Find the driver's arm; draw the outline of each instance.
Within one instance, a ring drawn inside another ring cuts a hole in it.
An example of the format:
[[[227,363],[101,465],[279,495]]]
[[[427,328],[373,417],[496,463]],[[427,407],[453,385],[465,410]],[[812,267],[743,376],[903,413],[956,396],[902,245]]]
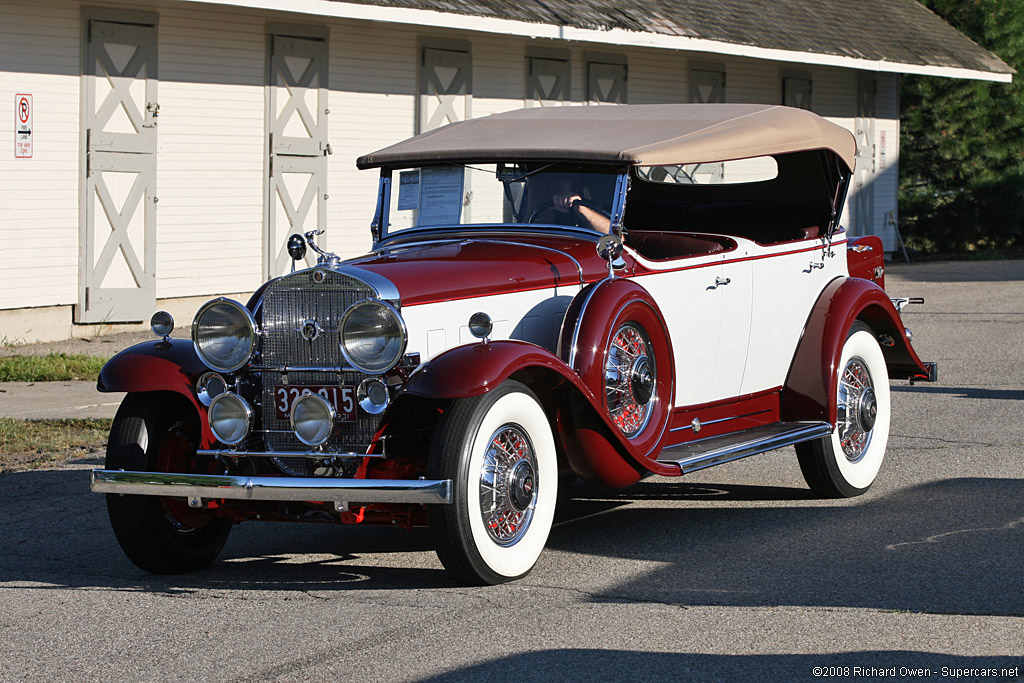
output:
[[[606,234],[610,233],[610,218],[599,211],[583,204],[581,196],[577,193],[565,193],[554,196],[552,202],[557,210],[570,213],[574,213],[580,217],[586,225],[593,229]]]

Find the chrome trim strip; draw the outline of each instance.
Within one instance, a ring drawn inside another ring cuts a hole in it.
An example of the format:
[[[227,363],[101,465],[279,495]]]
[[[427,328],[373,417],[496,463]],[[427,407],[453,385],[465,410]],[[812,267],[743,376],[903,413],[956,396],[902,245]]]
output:
[[[490,239],[485,239],[469,238],[461,241],[463,244],[470,243],[480,243],[504,245],[512,245],[538,249],[553,252],[563,256],[571,260],[575,265],[577,269],[581,288],[585,285],[585,281],[582,266],[576,258],[566,252],[550,247],[520,242]]]
[[[741,432],[719,436],[692,442],[686,442],[665,449],[658,461],[662,463],[676,463],[680,468],[680,473],[685,474],[709,467],[814,439],[830,436],[834,427],[826,422],[795,422],[791,423],[778,423]],[[676,450],[684,456],[677,459],[672,458],[671,450]]]
[[[200,456],[214,456],[234,458],[247,457],[284,457],[323,460],[334,458],[383,458],[385,454],[371,454],[356,452],[306,451],[264,451],[220,449],[200,449],[195,452]]]
[[[377,292],[378,298],[389,303],[400,311],[401,303],[399,292],[395,284],[385,277],[374,272],[354,265],[343,264],[337,267],[332,268],[334,271],[354,278],[363,281]]]
[[[729,417],[721,418],[709,421],[701,421],[700,423],[702,427],[738,419],[750,417],[765,413],[770,411],[766,409],[757,412],[740,415]],[[689,430],[693,428],[693,423],[679,427],[672,428],[668,431],[673,432]]]
[[[93,492],[117,494],[241,500],[361,502],[423,504],[448,504],[452,502],[452,480],[407,480],[286,477],[257,477],[101,470],[91,470],[90,488]]]
[[[587,293],[577,317],[573,332],[569,354],[568,363],[569,367],[578,372],[575,366],[576,353],[581,324],[585,314],[586,309],[592,297],[599,287],[606,281],[613,278],[608,277],[595,284],[593,288]]]
[[[317,372],[330,373],[353,372],[361,372],[355,368],[348,366],[319,366],[311,367],[289,366],[272,367],[270,366],[258,366],[254,365],[249,368],[253,372],[276,372],[280,373],[299,372]]]

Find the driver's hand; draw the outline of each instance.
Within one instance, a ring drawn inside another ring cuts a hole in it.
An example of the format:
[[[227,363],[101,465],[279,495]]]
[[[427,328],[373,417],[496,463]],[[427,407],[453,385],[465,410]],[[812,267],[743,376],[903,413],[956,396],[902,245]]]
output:
[[[565,193],[556,195],[552,198],[552,202],[555,208],[559,211],[568,213],[572,207],[573,203],[577,201],[581,201],[582,197],[577,193]]]

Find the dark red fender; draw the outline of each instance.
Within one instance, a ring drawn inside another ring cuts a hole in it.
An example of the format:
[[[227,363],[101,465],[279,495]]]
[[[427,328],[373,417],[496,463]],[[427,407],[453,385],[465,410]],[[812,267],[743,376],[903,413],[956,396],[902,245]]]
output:
[[[567,312],[559,340],[559,353],[582,380],[602,400],[596,406],[602,414],[607,414],[603,399],[604,376],[607,359],[608,343],[619,325],[627,321],[636,321],[647,331],[654,351],[654,360],[657,371],[657,402],[646,427],[639,434],[628,440],[632,453],[643,461],[656,456],[663,436],[671,417],[674,394],[674,360],[670,336],[659,307],[647,290],[632,280],[621,278],[608,278],[581,291]]]
[[[494,388],[513,375],[522,376],[533,372],[550,373],[584,400],[569,400],[559,406],[556,427],[573,470],[585,478],[598,480],[610,486],[626,486],[636,482],[648,464],[641,465],[633,448],[621,435],[601,408],[602,404],[580,378],[559,358],[545,349],[526,342],[509,340],[461,346],[445,352],[432,359],[413,374],[403,389],[403,393],[428,398],[464,398],[482,394]]]
[[[874,282],[884,289],[884,248],[880,237],[873,235],[848,238],[846,251],[849,274],[853,277],[860,278]]]
[[[928,371],[907,339],[903,322],[888,296],[877,284],[858,278],[836,278],[825,288],[812,309],[790,369],[781,397],[781,420],[827,420],[834,425],[837,418],[836,391],[838,368],[844,342],[853,323],[858,319],[867,324],[876,335],[889,335],[896,344],[881,347],[891,379],[928,379]]]
[[[172,339],[146,342],[129,347],[109,360],[101,370],[97,383],[97,389],[101,392],[136,392],[169,391],[181,394],[194,406],[200,416],[203,432],[203,446],[208,447],[216,441],[208,427],[205,407],[199,402],[195,392],[195,383],[199,376],[209,370],[199,359],[191,340]]]

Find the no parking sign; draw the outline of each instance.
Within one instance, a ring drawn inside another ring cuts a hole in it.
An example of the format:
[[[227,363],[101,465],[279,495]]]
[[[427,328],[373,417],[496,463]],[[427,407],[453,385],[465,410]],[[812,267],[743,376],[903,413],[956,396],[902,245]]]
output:
[[[15,99],[15,119],[16,123],[15,140],[15,158],[31,158],[33,154],[32,124],[33,116],[33,103],[31,94],[16,94]]]

